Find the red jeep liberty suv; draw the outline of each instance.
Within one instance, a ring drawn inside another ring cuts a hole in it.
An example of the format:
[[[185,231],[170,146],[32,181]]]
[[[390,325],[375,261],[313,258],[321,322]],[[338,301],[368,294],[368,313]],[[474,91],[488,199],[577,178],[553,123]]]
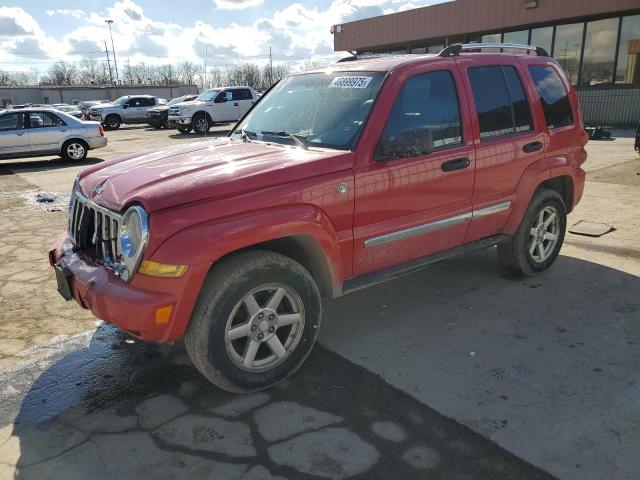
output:
[[[249,392],[265,388],[294,373],[310,352],[320,329],[322,300],[389,279],[452,256],[496,245],[500,261],[517,273],[534,276],[550,267],[558,255],[565,235],[566,217],[583,193],[586,134],[574,89],[559,64],[536,47],[500,44],[505,53],[482,53],[487,44],[449,46],[438,55],[412,55],[345,59],[332,66],[291,75],[274,85],[224,138],[126,156],[85,169],[76,180],[70,201],[68,231],[58,237],[49,257],[62,295],[144,341],[174,342],[184,337],[187,352],[198,370],[215,385],[232,392]]]

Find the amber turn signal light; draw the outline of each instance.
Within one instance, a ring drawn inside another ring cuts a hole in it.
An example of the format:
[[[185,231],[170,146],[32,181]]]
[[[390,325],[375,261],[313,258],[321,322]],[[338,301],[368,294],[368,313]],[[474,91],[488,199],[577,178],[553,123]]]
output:
[[[188,269],[188,265],[178,265],[164,264],[146,260],[143,260],[139,268],[139,273],[149,276],[169,278],[179,278],[184,276]]]

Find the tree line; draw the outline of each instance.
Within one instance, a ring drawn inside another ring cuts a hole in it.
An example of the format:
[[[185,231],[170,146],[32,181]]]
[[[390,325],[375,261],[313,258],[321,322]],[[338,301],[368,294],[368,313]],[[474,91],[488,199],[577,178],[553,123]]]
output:
[[[253,63],[241,63],[218,67],[207,67],[206,72],[203,66],[190,61],[184,61],[177,64],[152,65],[141,63],[132,65],[128,62],[118,64],[119,85],[141,85],[162,86],[178,84],[193,84],[202,89],[220,86],[248,85],[260,90],[265,90],[277,81],[291,72],[291,67],[282,64],[270,66],[269,64],[263,66]],[[52,64],[43,75],[35,69],[27,72],[5,72],[0,69],[0,86],[53,85],[69,86],[108,85],[116,83],[115,67],[111,64],[111,72],[106,62],[92,58],[86,58],[79,62],[58,61]],[[317,62],[307,60],[301,68],[311,68],[317,66]]]

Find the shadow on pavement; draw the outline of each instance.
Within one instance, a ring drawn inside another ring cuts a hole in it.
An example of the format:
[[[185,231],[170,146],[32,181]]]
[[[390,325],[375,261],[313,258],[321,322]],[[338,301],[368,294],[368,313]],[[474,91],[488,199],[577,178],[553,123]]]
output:
[[[103,158],[91,156],[82,161],[68,161],[54,155],[52,158],[43,157],[37,160],[9,161],[0,161],[0,175],[11,175],[15,173],[23,173],[32,172],[46,171],[82,166],[90,166],[104,161]]]

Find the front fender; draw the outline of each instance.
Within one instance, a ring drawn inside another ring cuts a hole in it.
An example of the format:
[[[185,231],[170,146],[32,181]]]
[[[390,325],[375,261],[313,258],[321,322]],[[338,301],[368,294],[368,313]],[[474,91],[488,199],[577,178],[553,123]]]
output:
[[[310,205],[292,205],[272,208],[244,214],[230,218],[215,220],[191,226],[174,234],[162,243],[151,255],[151,260],[161,263],[194,265],[199,264],[213,264],[221,258],[230,253],[272,240],[288,237],[306,237],[312,239],[323,255],[328,265],[332,279],[334,291],[339,291],[344,279],[343,263],[337,234],[333,225],[324,212],[318,208]]]
[[[512,205],[511,213],[503,229],[502,233],[507,234],[515,234],[530,203],[534,193],[539,185],[550,178],[550,167],[547,159],[540,159],[530,165],[524,172],[517,186],[516,191],[515,199]]]

